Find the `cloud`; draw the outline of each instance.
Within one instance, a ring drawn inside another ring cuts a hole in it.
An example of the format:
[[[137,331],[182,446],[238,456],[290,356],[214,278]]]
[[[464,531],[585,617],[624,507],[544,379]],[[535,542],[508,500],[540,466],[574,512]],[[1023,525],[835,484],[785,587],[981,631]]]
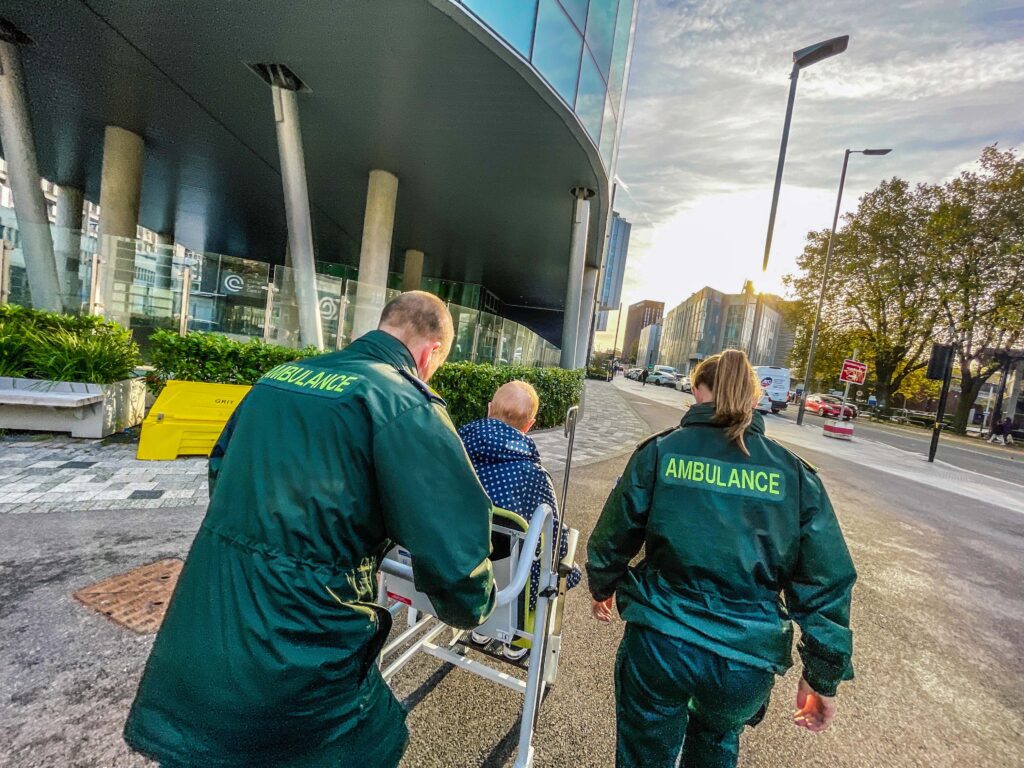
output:
[[[624,295],[627,304],[647,297],[662,299],[671,307],[706,284],[735,291],[746,276],[767,290],[781,290],[780,276],[792,268],[807,231],[830,226],[843,149],[886,145],[896,150],[886,158],[852,158],[843,210],[883,179],[896,175],[915,181],[940,182],[972,163],[985,145],[1015,146],[1024,142],[1020,106],[1024,101],[1024,12],[996,2],[961,3],[944,0],[917,2],[706,0],[642,0],[617,173],[630,188],[616,205],[634,224]],[[800,77],[769,275],[760,275],[760,264],[788,89],[792,50],[844,32],[852,35],[848,52],[807,69]]]

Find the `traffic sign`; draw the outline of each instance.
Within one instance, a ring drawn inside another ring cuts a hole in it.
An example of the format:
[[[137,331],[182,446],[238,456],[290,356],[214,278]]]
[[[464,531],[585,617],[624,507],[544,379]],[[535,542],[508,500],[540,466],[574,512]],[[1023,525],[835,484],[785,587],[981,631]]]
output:
[[[841,381],[857,385],[861,385],[865,384],[868,368],[867,364],[850,359],[846,359],[843,363],[840,378]]]

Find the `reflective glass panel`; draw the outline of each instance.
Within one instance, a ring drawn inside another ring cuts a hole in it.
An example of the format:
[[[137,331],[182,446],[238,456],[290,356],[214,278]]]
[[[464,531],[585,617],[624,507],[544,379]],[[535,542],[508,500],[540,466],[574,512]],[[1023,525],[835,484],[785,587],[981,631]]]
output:
[[[620,105],[622,87],[633,12],[633,0],[620,0],[618,8],[610,68],[608,79],[608,88],[611,100],[617,113]]]
[[[476,352],[474,362],[483,363],[497,363],[497,352],[501,334],[502,318],[489,313],[481,312],[479,316],[479,330],[475,346]]]
[[[616,24],[616,17],[619,0],[591,0],[589,10],[585,35],[587,45],[590,49],[603,76],[607,78],[612,55],[613,43]]]
[[[570,106],[574,105],[582,44],[582,37],[556,0],[540,0],[532,59],[533,64],[557,92]]]
[[[478,330],[478,320],[479,312],[472,308],[449,303],[448,307],[452,317],[454,330],[454,339],[448,360],[453,362],[460,361],[471,361],[473,358],[474,344],[477,338]]]
[[[463,4],[497,34],[525,57],[529,58],[537,7],[537,0],[462,0]]]
[[[600,140],[603,115],[605,88],[605,84],[592,58],[588,53],[584,51],[575,110],[588,132],[596,143]]]
[[[605,103],[600,139],[600,152],[607,168],[611,171],[613,158],[614,144],[616,129],[616,118],[615,113],[612,107],[612,100],[610,94]]]
[[[588,6],[592,0],[559,0],[562,6],[575,23],[580,30],[584,29],[587,20]]]
[[[189,302],[189,330],[209,331],[244,340],[250,337],[263,335],[269,267],[267,263],[216,254],[186,252],[185,258],[192,268],[192,291]]]

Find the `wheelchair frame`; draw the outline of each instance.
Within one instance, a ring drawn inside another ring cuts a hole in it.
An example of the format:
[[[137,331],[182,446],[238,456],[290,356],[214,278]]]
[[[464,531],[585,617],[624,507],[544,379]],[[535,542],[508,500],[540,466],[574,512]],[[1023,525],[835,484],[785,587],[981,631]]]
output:
[[[383,679],[388,682],[421,652],[520,693],[524,698],[516,758],[513,768],[529,768],[534,762],[533,739],[541,702],[547,689],[556,683],[561,641],[561,603],[565,595],[565,578],[571,569],[579,533],[569,528],[568,555],[559,562],[554,555],[560,550],[565,520],[566,497],[578,409],[575,405],[567,414],[565,433],[569,438],[562,498],[562,517],[557,536],[543,536],[552,529],[553,511],[547,504],[537,507],[525,533],[499,526],[512,537],[511,555],[515,560],[508,584],[497,592],[495,612],[500,614],[496,621],[493,616],[478,629],[488,629],[507,642],[513,637],[528,639],[531,645],[525,681],[484,662],[467,656],[467,631],[452,628],[438,620],[426,596],[415,590],[412,565],[394,551],[382,561],[379,600],[395,616],[405,607],[407,611],[407,628],[383,647],[378,661]],[[510,608],[529,586],[532,564],[537,558],[538,544],[541,569],[532,631],[517,628],[516,613]],[[438,641],[445,630],[452,630],[448,641]],[[387,660],[401,650],[392,661]]]

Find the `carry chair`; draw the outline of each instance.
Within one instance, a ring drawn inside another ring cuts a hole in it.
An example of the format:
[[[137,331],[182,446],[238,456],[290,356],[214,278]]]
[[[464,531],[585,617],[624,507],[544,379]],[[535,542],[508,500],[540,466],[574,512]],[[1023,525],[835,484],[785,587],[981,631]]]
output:
[[[494,612],[475,632],[531,651],[520,663],[503,659],[494,652],[469,645],[468,631],[452,628],[438,620],[428,597],[414,588],[414,566],[407,551],[397,546],[382,561],[379,600],[394,616],[406,609],[408,627],[383,648],[378,661],[384,681],[388,682],[421,652],[514,690],[524,696],[515,768],[528,768],[533,765],[534,751],[532,743],[540,706],[547,689],[556,684],[561,643],[561,627],[567,576],[572,569],[579,532],[565,527],[566,502],[578,408],[574,406],[567,412],[565,428],[568,444],[561,501],[562,519],[556,536],[552,536],[553,511],[549,505],[539,505],[530,522],[512,512],[495,507],[492,524],[492,562],[498,590]],[[530,610],[530,579],[532,564],[539,558],[541,566],[535,609]],[[558,560],[563,530],[567,530],[567,555]],[[499,661],[504,669],[468,655],[471,648],[485,659]],[[505,670],[511,667],[526,668],[525,680]],[[446,641],[438,639],[448,630],[451,634]]]

